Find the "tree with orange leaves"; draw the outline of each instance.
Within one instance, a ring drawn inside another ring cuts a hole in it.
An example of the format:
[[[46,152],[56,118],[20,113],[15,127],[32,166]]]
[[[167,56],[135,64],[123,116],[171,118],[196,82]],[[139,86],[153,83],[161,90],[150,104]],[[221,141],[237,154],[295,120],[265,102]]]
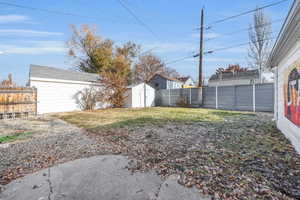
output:
[[[131,66],[141,47],[132,42],[128,42],[121,46],[116,46],[112,40],[106,39],[96,35],[96,31],[85,24],[79,31],[75,26],[72,26],[73,35],[68,44],[70,48],[69,55],[75,62],[75,68],[80,71],[99,74],[99,81],[103,87],[102,91],[98,95],[101,99],[109,104],[113,107],[121,107],[125,104],[127,86],[131,83]]]
[[[239,64],[230,64],[227,68],[223,69],[225,68],[219,68],[216,70],[216,74],[217,74],[232,72],[232,73],[245,72],[249,70],[246,68],[241,67]]]

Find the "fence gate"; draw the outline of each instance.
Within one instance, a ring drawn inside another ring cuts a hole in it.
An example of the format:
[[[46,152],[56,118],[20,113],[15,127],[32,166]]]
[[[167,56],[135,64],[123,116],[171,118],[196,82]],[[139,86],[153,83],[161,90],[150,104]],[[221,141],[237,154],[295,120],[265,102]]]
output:
[[[0,87],[0,119],[11,119],[15,118],[26,117],[30,115],[36,115],[37,113],[37,91],[35,88],[25,87]]]

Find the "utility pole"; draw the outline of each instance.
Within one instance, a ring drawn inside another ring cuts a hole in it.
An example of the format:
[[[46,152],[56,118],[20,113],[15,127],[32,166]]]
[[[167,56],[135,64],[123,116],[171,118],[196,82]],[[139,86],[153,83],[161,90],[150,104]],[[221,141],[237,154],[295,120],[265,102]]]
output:
[[[202,8],[201,13],[201,17],[200,21],[201,19],[200,35],[200,41],[199,58],[199,81],[198,86],[201,87],[203,86],[203,59],[204,43],[204,8]]]

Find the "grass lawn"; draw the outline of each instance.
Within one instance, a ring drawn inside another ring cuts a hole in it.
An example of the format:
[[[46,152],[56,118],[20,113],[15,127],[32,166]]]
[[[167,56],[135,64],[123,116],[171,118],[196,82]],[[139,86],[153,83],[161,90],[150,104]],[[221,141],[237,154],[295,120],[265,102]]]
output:
[[[218,110],[186,108],[169,108],[155,107],[157,108],[135,109],[110,109],[102,110],[91,112],[78,112],[64,113],[59,115],[60,118],[71,123],[87,129],[91,131],[95,131],[104,129],[117,128],[121,128],[133,126],[140,126],[152,124],[153,125],[162,125],[168,123],[180,123],[189,124],[199,122],[220,122],[224,121],[226,117],[231,116],[236,116],[245,117],[254,116],[254,114],[249,112],[224,111]]]
[[[0,136],[0,144],[3,143],[12,142],[18,140],[23,139],[27,136],[34,134],[30,132],[21,132],[19,133],[18,133],[11,135],[4,136]]]
[[[202,193],[211,195],[218,199],[300,199],[300,157],[286,138],[277,129],[272,119],[272,114],[240,112],[203,109],[181,108],[163,108],[135,109],[110,109],[91,112],[79,112],[63,113],[58,115],[61,119],[86,129],[91,137],[96,141],[106,144],[116,153],[120,153],[135,159],[137,163],[129,169],[135,171],[154,170],[163,178],[177,173],[180,177],[179,182],[187,187],[196,186]]]

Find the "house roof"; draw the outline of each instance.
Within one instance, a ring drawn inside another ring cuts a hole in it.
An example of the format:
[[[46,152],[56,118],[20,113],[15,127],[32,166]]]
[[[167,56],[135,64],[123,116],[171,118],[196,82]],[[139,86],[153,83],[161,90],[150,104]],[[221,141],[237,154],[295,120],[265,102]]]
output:
[[[271,52],[267,65],[271,67],[277,67],[280,62],[289,52],[292,48],[291,47],[295,44],[296,44],[299,39],[300,35],[300,0],[294,0],[294,1],[282,28],[278,36],[275,44]]]
[[[179,81],[178,79],[169,77],[160,73],[156,73],[154,74],[149,78],[147,82],[149,82],[156,76],[160,76],[168,80],[180,82]]]
[[[89,73],[79,72],[72,70],[68,70],[57,68],[45,66],[35,65],[30,65],[30,70],[29,75],[31,79],[31,77],[40,78],[52,79],[67,80],[73,81],[90,82],[97,82],[99,79],[99,75],[97,74]]]
[[[184,83],[189,79],[191,78],[188,76],[186,77],[178,77],[177,80]]]
[[[231,72],[226,72],[219,74],[215,74],[210,77],[209,81],[213,81],[228,80],[235,80],[244,79],[242,80],[249,79],[255,79],[259,78],[259,71],[257,70],[248,70],[250,71],[242,72],[233,73]]]

